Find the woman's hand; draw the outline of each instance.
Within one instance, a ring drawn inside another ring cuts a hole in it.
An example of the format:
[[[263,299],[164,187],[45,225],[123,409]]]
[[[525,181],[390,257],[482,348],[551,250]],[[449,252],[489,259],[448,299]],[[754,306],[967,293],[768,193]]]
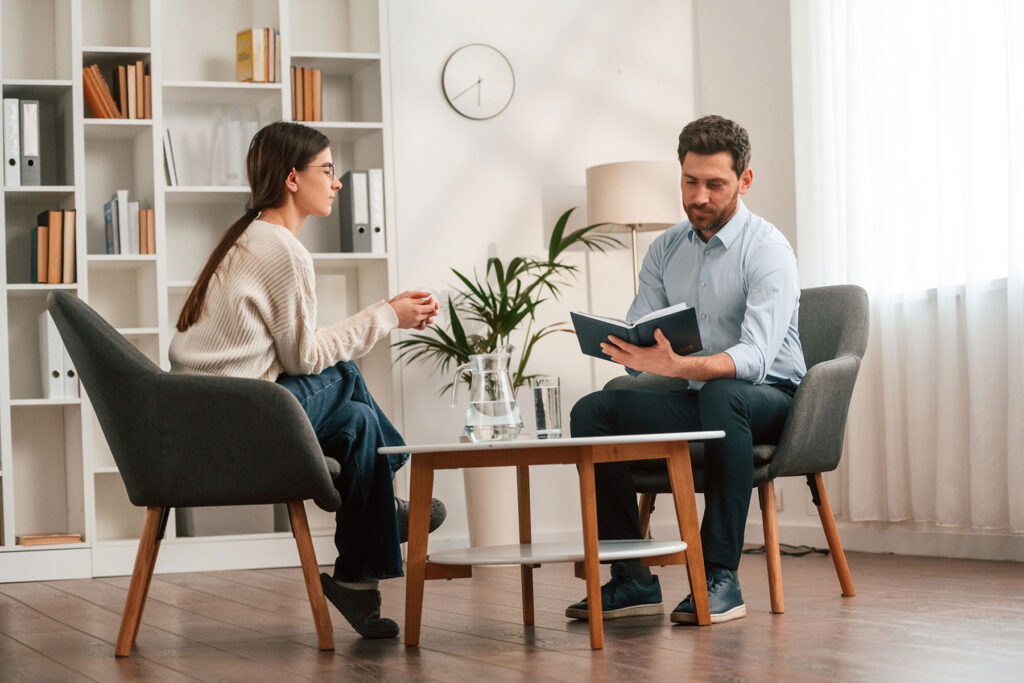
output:
[[[398,318],[400,329],[411,329],[422,330],[433,321],[438,312],[438,304],[429,291],[405,291],[391,299],[388,302],[394,310]]]

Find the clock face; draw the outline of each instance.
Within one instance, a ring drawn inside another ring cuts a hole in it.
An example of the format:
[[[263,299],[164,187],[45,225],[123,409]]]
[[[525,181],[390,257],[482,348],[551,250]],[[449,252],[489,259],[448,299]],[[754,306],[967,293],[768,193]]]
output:
[[[456,50],[448,59],[443,69],[442,84],[446,99],[457,112],[468,118],[480,120],[492,118],[502,112],[510,102],[514,91],[515,81],[511,65],[502,53],[490,46],[482,44],[470,44]]]

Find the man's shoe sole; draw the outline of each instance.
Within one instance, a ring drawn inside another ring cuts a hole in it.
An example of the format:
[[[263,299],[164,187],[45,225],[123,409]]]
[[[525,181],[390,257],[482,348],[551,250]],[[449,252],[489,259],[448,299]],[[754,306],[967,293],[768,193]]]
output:
[[[630,617],[656,615],[663,614],[664,610],[663,603],[637,605],[625,607],[614,610],[604,610],[602,613],[604,620]],[[589,620],[589,611],[585,609],[579,609],[571,607],[566,609],[566,616],[574,619],[585,620]]]
[[[727,611],[719,614],[711,614],[711,623],[713,624],[725,622],[741,618],[746,615],[746,611],[745,604],[741,604]],[[672,623],[693,624],[697,624],[697,618],[695,613],[687,612],[674,612],[669,616]]]

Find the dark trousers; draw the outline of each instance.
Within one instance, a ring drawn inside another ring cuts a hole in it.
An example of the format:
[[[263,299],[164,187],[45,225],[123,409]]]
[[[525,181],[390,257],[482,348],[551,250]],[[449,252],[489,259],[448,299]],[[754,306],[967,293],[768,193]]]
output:
[[[351,362],[342,362],[316,375],[292,376],[282,374],[276,381],[295,395],[311,421],[323,452],[341,464],[341,472],[334,482],[343,503],[336,514],[335,544],[338,551],[334,574],[336,580],[354,582],[403,576],[392,481],[394,473],[407,461],[409,455],[383,456],[376,454],[379,447],[405,445],[401,436],[371,396],[356,365]]]
[[[753,480],[753,443],[777,443],[792,403],[792,388],[753,384],[737,379],[717,379],[709,382],[699,391],[664,392],[616,390],[594,392],[577,402],[570,413],[572,437],[658,433],[704,430],[725,430],[725,438],[704,442],[704,485],[705,509],[701,527],[701,538],[705,563],[738,569]],[[600,539],[641,539],[636,494],[631,478],[629,462],[595,465],[598,529]]]

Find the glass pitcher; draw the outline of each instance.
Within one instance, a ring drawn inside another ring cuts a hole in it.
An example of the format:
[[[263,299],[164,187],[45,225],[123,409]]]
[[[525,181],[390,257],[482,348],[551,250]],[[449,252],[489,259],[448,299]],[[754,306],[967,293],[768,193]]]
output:
[[[469,401],[466,412],[465,432],[472,442],[515,439],[524,428],[513,390],[509,368],[511,357],[511,346],[504,346],[491,353],[470,355],[470,362],[456,367],[452,395],[452,407],[456,406],[461,375],[467,370],[471,372]]]

